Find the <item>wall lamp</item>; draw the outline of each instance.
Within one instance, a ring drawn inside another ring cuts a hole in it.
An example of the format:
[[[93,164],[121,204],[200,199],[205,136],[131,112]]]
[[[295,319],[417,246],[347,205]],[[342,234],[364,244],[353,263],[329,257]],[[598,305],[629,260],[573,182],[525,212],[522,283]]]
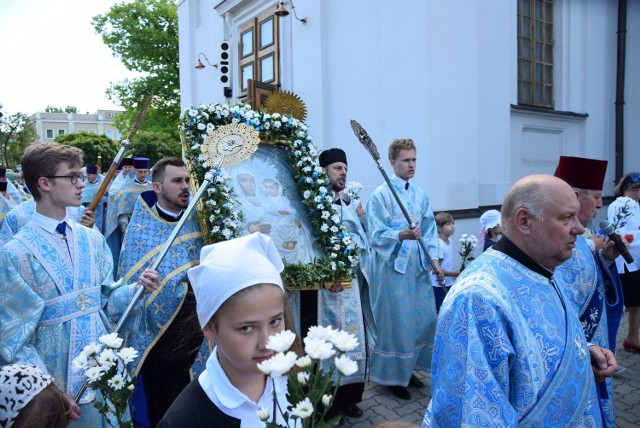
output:
[[[199,70],[205,68],[205,64],[201,61],[200,57],[202,56],[209,65],[215,68],[218,68],[218,64],[211,64],[207,57],[204,53],[200,52],[199,54],[198,52],[198,59],[196,65],[195,63],[195,68]]]
[[[277,7],[274,13],[276,16],[281,17],[288,16],[289,12],[286,8],[284,4],[284,2],[280,2]],[[306,24],[308,20],[307,19],[306,17],[300,19],[297,15],[293,1],[294,0],[288,0],[290,1],[292,10],[295,18],[301,22],[302,24]]]

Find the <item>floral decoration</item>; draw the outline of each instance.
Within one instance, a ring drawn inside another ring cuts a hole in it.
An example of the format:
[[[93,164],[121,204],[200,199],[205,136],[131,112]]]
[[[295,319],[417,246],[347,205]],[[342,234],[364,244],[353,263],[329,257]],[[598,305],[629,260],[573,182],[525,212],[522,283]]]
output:
[[[128,373],[127,365],[136,359],[139,354],[133,348],[127,347],[117,350],[122,346],[123,340],[115,333],[100,336],[99,343],[92,343],[86,346],[72,361],[72,369],[77,372],[83,372],[87,378],[89,390],[85,396],[98,410],[112,427],[133,427],[132,422],[128,420],[127,413],[129,406],[128,402],[135,389],[135,382]],[[96,391],[101,395],[102,399],[96,398]]]
[[[361,183],[352,181],[352,182],[347,183],[345,190],[345,193],[354,201],[359,201],[360,197],[359,194],[363,187]]]
[[[625,227],[627,223],[627,219],[631,214],[632,210],[636,207],[638,203],[630,197],[619,197],[618,200],[621,204],[621,207],[615,215],[613,225],[614,230],[618,232]]]
[[[272,409],[261,408],[258,412],[258,416],[269,428],[280,427],[275,420],[279,413],[289,426],[289,421],[300,419],[302,427],[321,427],[338,425],[339,416],[327,420],[328,412],[332,404],[341,378],[353,374],[358,370],[357,363],[345,354],[359,345],[355,336],[342,330],[335,330],[331,327],[312,326],[304,340],[305,348],[305,355],[300,357],[290,349],[296,337],[293,332],[286,330],[270,337],[266,346],[277,353],[271,358],[259,364],[258,368],[273,379],[282,376],[288,376],[287,403],[278,403],[274,388],[274,403]],[[328,371],[321,370],[321,361],[333,357],[333,364]],[[337,370],[337,379],[334,384],[332,377]]]
[[[358,261],[356,244],[341,224],[340,218],[332,204],[331,186],[324,169],[319,166],[317,159],[318,151],[304,123],[294,118],[279,114],[252,110],[249,104],[211,104],[195,106],[183,112],[181,116],[180,130],[186,141],[185,154],[190,162],[192,171],[201,182],[207,170],[200,149],[207,135],[222,126],[233,123],[241,123],[254,127],[260,134],[262,140],[283,143],[287,150],[299,191],[307,208],[314,234],[326,257],[312,264],[287,264],[282,275],[287,287],[308,288],[354,276]],[[204,197],[204,212],[209,228],[206,241],[211,243],[231,239],[240,235],[242,224],[242,211],[231,186],[229,174],[221,173]]]
[[[462,259],[460,271],[464,270],[464,269],[469,263],[475,259],[473,255],[474,250],[478,247],[478,239],[472,234],[463,234],[459,241],[461,246],[458,252]]]

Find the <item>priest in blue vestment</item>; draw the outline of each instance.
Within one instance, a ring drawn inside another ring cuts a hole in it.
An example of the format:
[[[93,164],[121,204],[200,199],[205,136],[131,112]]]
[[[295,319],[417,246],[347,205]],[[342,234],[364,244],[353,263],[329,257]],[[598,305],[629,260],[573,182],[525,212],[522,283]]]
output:
[[[117,268],[123,239],[135,204],[140,193],[152,189],[151,181],[147,178],[150,165],[150,160],[146,157],[134,158],[134,172],[133,177],[126,177],[124,181],[109,197],[107,206],[106,229],[105,236],[112,253],[115,268]],[[115,278],[116,272],[113,273]]]
[[[571,258],[556,268],[558,282],[567,299],[578,313],[587,341],[615,351],[615,342],[624,306],[622,288],[614,261],[620,255],[612,242],[600,235],[594,235],[589,239],[579,235],[576,239],[576,247]],[[574,190],[580,206],[577,218],[586,229],[602,206],[602,190],[607,167],[607,161],[577,157],[561,156],[555,175],[568,183]],[[613,382],[610,377],[597,385],[598,396],[604,427],[616,427],[615,408],[613,398]]]
[[[169,251],[157,268],[163,279],[161,288],[146,299],[146,331],[142,334],[130,333],[125,344],[139,350],[140,357],[134,361],[134,374],[138,374],[138,387],[133,398],[133,418],[135,426],[156,426],[185,386],[190,383],[194,363],[200,364],[193,371],[203,370],[210,351],[198,324],[195,298],[186,274],[188,269],[198,264],[203,241],[195,211],[193,211],[180,230]],[[159,254],[189,204],[190,196],[190,175],[184,162],[177,158],[163,158],[154,165],[152,178],[153,190],[141,193],[135,205],[124,240],[117,275],[127,281],[137,277]]]
[[[491,426],[500,427],[603,426],[596,390],[596,382],[612,376],[618,366],[611,350],[587,343],[576,312],[556,281],[555,269],[571,257],[576,244],[576,238],[585,231],[578,219],[579,204],[572,189],[564,181],[549,175],[532,175],[517,181],[507,195],[501,209],[503,238],[466,268],[446,296],[440,311],[435,337],[432,372],[432,398],[424,418],[423,427]]]
[[[329,290],[307,291],[301,292],[300,298],[301,326],[301,337],[305,336],[309,327],[316,325],[329,326],[349,332],[357,338],[358,346],[346,355],[357,362],[358,370],[349,376],[343,377],[335,395],[333,413],[337,414],[341,412],[350,417],[360,417],[363,413],[358,404],[363,397],[367,357],[363,313],[360,295],[360,282],[366,274],[365,265],[368,249],[368,245],[366,233],[357,215],[358,202],[347,199],[339,193],[345,189],[347,177],[347,154],[339,148],[332,148],[322,152],[319,156],[319,165],[325,169],[332,187],[335,208],[345,228],[359,250],[359,270],[364,275],[358,275],[350,281],[350,287],[344,287],[338,282]]]

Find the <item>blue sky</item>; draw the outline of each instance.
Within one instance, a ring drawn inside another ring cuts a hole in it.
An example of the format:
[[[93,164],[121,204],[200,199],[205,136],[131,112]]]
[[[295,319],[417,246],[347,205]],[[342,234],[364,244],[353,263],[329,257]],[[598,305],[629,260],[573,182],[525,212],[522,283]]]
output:
[[[95,32],[91,24],[91,17],[107,12],[112,5],[127,1],[104,0],[0,0],[0,101],[4,106],[5,115],[20,112],[31,114],[45,109],[47,105],[63,107],[69,104],[78,107],[79,111],[93,113],[98,109],[120,109],[106,98],[105,91],[111,81],[117,81],[137,75],[125,68]]]

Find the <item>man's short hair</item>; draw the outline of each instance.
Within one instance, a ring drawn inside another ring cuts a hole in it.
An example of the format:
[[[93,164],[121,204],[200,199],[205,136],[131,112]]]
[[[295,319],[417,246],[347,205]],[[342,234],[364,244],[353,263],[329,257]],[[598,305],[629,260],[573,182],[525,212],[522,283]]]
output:
[[[38,181],[40,177],[54,176],[61,163],[66,162],[70,168],[80,167],[83,163],[83,152],[79,148],[53,142],[36,142],[28,146],[23,155],[21,164],[24,177],[25,184],[36,201],[40,199],[41,195],[38,186]]]
[[[184,167],[186,166],[185,162],[182,159],[174,157],[165,157],[157,162],[152,169],[152,182],[158,182],[162,183],[164,179],[165,171],[167,166]]]
[[[412,139],[395,139],[390,145],[388,151],[389,160],[395,160],[400,154],[400,150],[416,150],[415,144]]]
[[[548,193],[542,184],[536,180],[531,180],[514,186],[506,196],[501,209],[501,229],[504,235],[508,237],[517,211],[522,208],[526,209],[537,221],[544,222],[544,214],[546,209],[550,204]]]
[[[435,221],[438,228],[442,228],[445,224],[450,223],[454,223],[454,219],[452,215],[450,213],[446,212],[440,212],[435,215]]]

